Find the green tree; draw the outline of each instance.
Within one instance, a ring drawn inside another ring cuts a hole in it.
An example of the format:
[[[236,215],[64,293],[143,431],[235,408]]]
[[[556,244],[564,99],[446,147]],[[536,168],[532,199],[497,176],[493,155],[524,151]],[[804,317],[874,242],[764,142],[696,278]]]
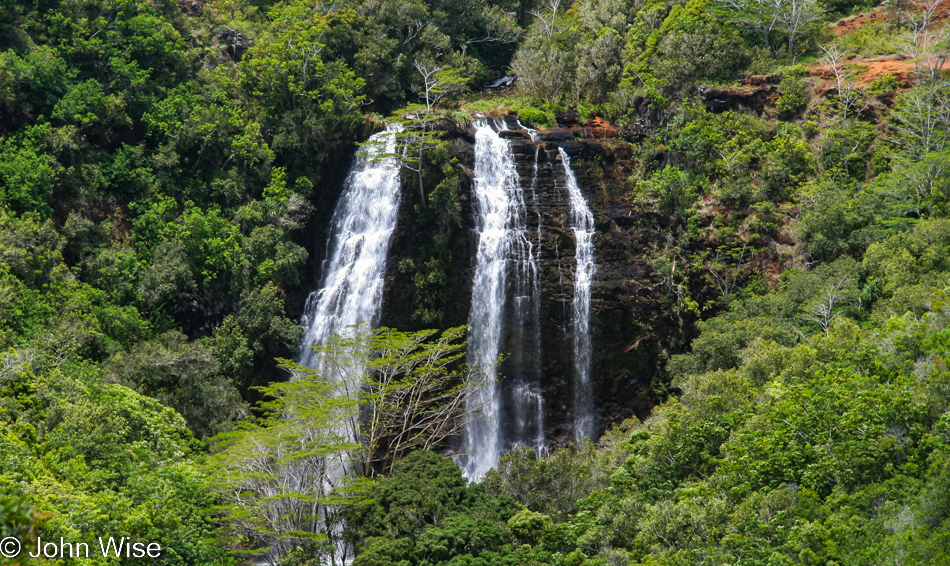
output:
[[[86,361],[52,356],[45,351],[22,349],[3,352],[0,374],[0,484],[6,495],[16,497],[27,495],[38,512],[48,515],[40,533],[44,539],[86,543],[95,549],[97,537],[108,531],[137,540],[156,542],[162,546],[162,561],[169,563],[225,565],[231,562],[212,542],[212,528],[203,510],[213,504],[194,462],[201,445],[187,428],[184,420],[173,410],[120,385],[102,383],[98,370]]]
[[[242,88],[261,105],[263,125],[272,132],[274,150],[295,154],[302,152],[321,161],[330,153],[330,143],[352,126],[358,116],[356,112],[363,100],[362,89],[364,81],[355,75],[343,61],[322,58],[326,47],[323,38],[332,19],[303,1],[274,5],[268,16],[272,22],[239,63],[239,74]]]
[[[578,503],[597,489],[607,485],[607,472],[592,443],[588,441],[582,444],[557,450],[542,459],[532,450],[526,447],[517,447],[502,455],[495,469],[489,471],[484,481],[485,488],[490,494],[508,496],[526,506],[528,510],[562,520],[578,510]]]
[[[27,554],[36,553],[36,544],[39,530],[43,525],[43,520],[49,516],[38,512],[29,498],[25,497],[0,496],[0,533],[4,540],[8,538],[14,538],[22,544],[20,557],[0,557],[0,564],[15,566],[29,564],[30,560]]]
[[[557,28],[549,29],[549,18],[539,18],[535,31],[531,32],[521,45],[512,62],[512,69],[519,77],[519,88],[523,88],[536,95],[547,103],[559,103],[570,91],[573,72],[576,68],[575,53],[565,46],[571,44],[574,38],[568,29]]]
[[[911,160],[918,161],[928,153],[938,153],[950,148],[950,92],[950,86],[937,82],[928,82],[918,84],[900,96],[895,102],[895,108],[889,116],[894,129],[893,140],[899,153]]]
[[[946,205],[950,192],[950,152],[925,154],[918,163],[896,163],[892,172],[875,180],[876,189],[883,195],[895,200],[892,210],[898,218],[910,216],[919,219],[936,215],[942,216],[946,215]]]
[[[136,344],[131,350],[114,354],[104,365],[110,379],[158,399],[164,404],[173,408],[185,418],[196,437],[204,439],[229,428],[246,416],[247,410],[234,383],[218,373],[219,367],[210,350],[201,342],[189,342],[185,336],[175,331],[169,331],[152,340]]]
[[[356,329],[351,335],[335,336],[324,345],[313,346],[322,367],[316,370],[286,363],[298,380],[323,379],[321,375],[333,377],[338,388],[337,395],[357,401],[361,412],[351,414],[347,426],[351,437],[359,440],[360,446],[350,454],[356,474],[369,477],[379,473],[388,474],[397,460],[412,451],[435,449],[464,430],[467,418],[474,418],[479,409],[466,406],[484,384],[479,376],[485,375],[485,368],[472,367],[461,362],[465,355],[464,326],[443,331],[427,330],[407,333],[385,328],[370,331],[365,328]]]
[[[503,546],[508,540],[502,527],[518,512],[518,505],[508,497],[488,495],[481,486],[467,484],[456,464],[430,451],[415,451],[396,463],[390,476],[380,478],[367,493],[370,499],[367,504],[352,508],[347,515],[348,536],[357,543],[358,554],[353,564],[360,566],[382,566],[388,564],[400,564],[402,560],[435,563],[459,562],[477,556],[494,561],[501,555],[510,555],[510,547]]]
[[[347,423],[359,410],[355,399],[338,394],[336,380],[312,375],[307,377],[264,387],[260,390],[269,399],[258,405],[266,414],[256,421],[243,423],[236,431],[222,434],[214,438],[216,451],[207,468],[212,488],[224,502],[219,508],[220,518],[225,524],[231,549],[253,556],[267,550],[272,564],[281,555],[294,548],[300,548],[310,557],[329,557],[350,552],[338,545],[342,509],[361,500],[359,494],[362,484],[347,477],[347,454],[359,447],[347,432]]]
[[[266,399],[257,405],[264,415],[254,422],[243,423],[238,430],[215,437],[216,451],[208,469],[215,490],[227,503],[220,508],[235,548],[250,544],[254,554],[270,547],[272,559],[296,547],[313,557],[345,556],[352,551],[340,539],[343,512],[362,501],[360,493],[366,484],[358,478],[369,477],[377,471],[391,473],[396,461],[411,451],[436,447],[463,429],[467,401],[480,385],[474,376],[483,374],[458,365],[465,351],[464,329],[403,333],[385,328],[373,331],[358,330],[349,336],[335,336],[325,345],[314,346],[322,366],[316,371],[285,360],[283,366],[293,374],[292,380],[259,388]]]
[[[777,51],[770,40],[773,32],[783,33],[786,43],[787,52],[793,63],[798,54],[795,48],[803,36],[815,30],[815,24],[822,19],[823,13],[820,6],[816,0],[720,0],[730,12],[732,21],[738,26],[745,27],[761,35],[764,45],[773,52]]]
[[[426,207],[426,193],[424,187],[425,156],[428,151],[436,150],[445,143],[439,138],[446,132],[435,129],[437,122],[445,118],[433,111],[436,104],[445,97],[459,93],[472,78],[464,76],[461,68],[447,66],[431,60],[417,59],[414,65],[418,82],[415,92],[425,100],[425,107],[411,106],[401,111],[404,117],[396,122],[403,127],[396,134],[399,150],[396,155],[404,168],[416,173],[420,194],[420,201],[422,208]]]

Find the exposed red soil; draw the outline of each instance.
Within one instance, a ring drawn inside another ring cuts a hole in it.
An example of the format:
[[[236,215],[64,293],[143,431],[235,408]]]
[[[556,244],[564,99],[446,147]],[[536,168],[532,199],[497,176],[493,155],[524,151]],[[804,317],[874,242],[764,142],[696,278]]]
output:
[[[609,124],[601,117],[595,116],[588,121],[585,128],[585,133],[589,132],[586,137],[600,138],[615,137],[619,135],[618,130]]]
[[[914,61],[900,55],[890,55],[866,59],[858,58],[851,59],[847,65],[856,72],[856,78],[860,84],[871,84],[883,76],[890,74],[896,79],[899,87],[906,88],[914,83],[916,66]],[[834,75],[828,66],[820,65],[812,68],[811,76],[827,81],[834,82]],[[827,84],[821,87],[828,88]]]
[[[837,36],[842,36],[853,32],[870,23],[881,21],[887,21],[889,16],[888,11],[883,7],[878,7],[872,12],[858,15],[838,21],[832,28],[832,32]]]
[[[889,9],[883,6],[879,6],[871,12],[861,14],[840,20],[832,28],[832,33],[838,36],[846,35],[855,31],[868,24],[883,21],[888,21],[894,18],[893,12]],[[943,4],[936,9],[932,20],[932,24],[937,26],[942,25],[950,21],[950,2],[944,0]],[[915,11],[921,11],[930,2],[916,2],[912,5]]]

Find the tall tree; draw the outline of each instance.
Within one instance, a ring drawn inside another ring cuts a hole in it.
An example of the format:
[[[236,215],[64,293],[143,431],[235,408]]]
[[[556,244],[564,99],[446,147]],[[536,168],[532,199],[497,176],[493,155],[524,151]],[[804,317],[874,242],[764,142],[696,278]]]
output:
[[[401,112],[404,117],[398,122],[404,127],[396,136],[402,151],[395,156],[400,159],[404,168],[416,173],[422,207],[426,208],[426,194],[424,186],[424,158],[426,151],[435,148],[444,142],[439,138],[444,132],[436,129],[436,123],[443,117],[433,109],[439,101],[463,90],[472,77],[465,77],[462,69],[438,62],[432,59],[418,59],[414,64],[416,75],[415,91],[425,103],[424,107],[420,105],[409,106]]]
[[[760,34],[766,47],[775,52],[771,39],[773,32],[784,32],[789,56],[793,61],[796,57],[795,44],[810,27],[821,19],[823,12],[816,0],[719,0],[731,13],[730,19],[737,25]]]
[[[226,503],[220,508],[222,521],[229,527],[234,548],[250,548],[250,554],[264,553],[273,561],[293,548],[335,564],[351,556],[351,550],[341,538],[342,511],[362,501],[363,478],[392,471],[395,462],[412,450],[434,448],[460,432],[465,423],[466,403],[478,389],[480,372],[460,362],[466,351],[463,328],[405,333],[385,328],[371,331],[363,327],[314,347],[322,364],[318,371],[285,360],[283,366],[294,374],[292,380],[259,388],[267,399],[258,405],[265,415],[237,431],[216,436],[218,450],[207,469],[214,489]]]
[[[321,374],[336,376],[337,394],[356,401],[361,411],[348,414],[346,427],[360,445],[349,453],[356,474],[367,476],[390,472],[395,461],[415,449],[434,450],[465,427],[466,406],[478,389],[485,369],[463,363],[466,347],[464,327],[455,327],[440,333],[434,330],[404,332],[383,328],[371,331],[362,327],[350,336],[335,336],[325,345],[313,346],[323,364],[319,371],[286,362],[298,381],[322,380]]]

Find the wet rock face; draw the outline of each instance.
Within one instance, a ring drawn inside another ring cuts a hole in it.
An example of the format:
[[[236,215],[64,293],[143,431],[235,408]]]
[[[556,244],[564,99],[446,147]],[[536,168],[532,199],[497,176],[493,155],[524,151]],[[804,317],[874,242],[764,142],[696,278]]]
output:
[[[508,116],[504,124],[510,129],[499,134],[510,141],[515,156],[526,207],[527,239],[538,248],[541,293],[540,325],[541,339],[540,377],[545,405],[545,434],[549,446],[562,446],[574,440],[573,391],[576,379],[572,355],[571,315],[574,291],[575,241],[570,222],[570,204],[559,146],[570,156],[578,184],[595,217],[594,247],[596,270],[592,287],[591,322],[593,358],[592,369],[598,434],[631,415],[646,417],[653,403],[650,392],[662,341],[655,321],[662,316],[653,296],[649,270],[640,257],[649,242],[640,227],[641,213],[611,197],[620,181],[607,178],[598,169],[603,163],[630,158],[630,146],[618,139],[617,131],[598,118],[583,125],[560,116],[560,126],[532,134]],[[470,307],[477,246],[470,178],[463,183],[461,199],[464,219],[463,238],[455,243],[460,259],[452,266],[452,322],[464,324]],[[395,268],[410,236],[397,230],[392,247],[382,323],[402,328],[407,320],[412,283]],[[472,128],[453,128],[448,135],[472,145],[474,138]],[[501,367],[500,375],[514,376],[524,373],[509,361]],[[466,169],[473,169],[474,152],[464,152],[461,166]],[[404,201],[400,214],[413,215],[413,207]],[[500,351],[511,352],[518,346],[504,343]],[[399,227],[411,225],[400,218]]]
[[[605,194],[586,173],[583,163],[584,157],[605,156],[605,147],[595,139],[576,137],[560,145],[575,160],[573,169],[579,185],[595,217],[596,234],[594,240],[596,270],[592,286],[591,323],[593,359],[592,367],[598,435],[612,424],[636,413],[643,417],[650,407],[646,396],[652,375],[651,358],[637,351],[623,351],[637,339],[636,306],[637,279],[647,274],[636,262],[638,244],[619,231],[612,215],[629,211],[612,206]],[[519,172],[526,191],[534,184],[538,207],[532,211],[528,195],[528,226],[536,227],[528,236],[540,242],[542,361],[541,374],[545,401],[547,437],[551,445],[563,445],[573,440],[575,419],[573,403],[576,379],[572,355],[572,309],[575,269],[575,238],[570,222],[570,206],[563,165],[559,157],[557,142],[527,142],[516,154]],[[537,171],[535,175],[535,151],[537,155]]]
[[[652,283],[649,269],[643,262],[642,253],[649,243],[639,227],[639,217],[634,208],[616,201],[612,196],[619,193],[620,180],[598,175],[598,164],[629,158],[629,146],[593,138],[576,139],[559,145],[570,155],[578,184],[594,215],[596,231],[594,241],[596,270],[592,286],[591,322],[593,363],[592,368],[598,435],[614,424],[635,415],[643,419],[654,404],[649,394],[658,356],[658,342],[649,329],[660,316],[658,306],[652,299]],[[553,307],[569,315],[573,295],[574,239],[565,214],[558,244],[559,260],[556,265],[549,263],[552,272],[559,270],[565,291],[561,294],[546,293],[555,300]],[[549,350],[555,358],[562,355],[565,371],[545,373],[551,380],[572,383],[570,350],[553,343]],[[563,168],[559,161],[553,169],[555,190],[564,194]],[[552,211],[548,225],[555,226],[558,216]],[[552,439],[556,442],[564,438],[554,433]],[[555,336],[548,336],[546,343],[555,342]],[[556,145],[551,154],[556,160]],[[552,423],[559,421],[551,414]],[[571,400],[571,395],[561,398]]]

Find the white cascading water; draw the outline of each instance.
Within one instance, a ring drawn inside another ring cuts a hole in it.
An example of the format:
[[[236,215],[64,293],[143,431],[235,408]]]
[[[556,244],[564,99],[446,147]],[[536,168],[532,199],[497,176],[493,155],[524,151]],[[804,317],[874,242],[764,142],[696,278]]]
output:
[[[471,310],[469,318],[468,363],[485,369],[479,391],[468,403],[468,422],[463,436],[462,451],[459,461],[465,475],[470,481],[480,481],[497,462],[505,443],[502,433],[502,401],[500,397],[495,363],[500,353],[505,322],[506,292],[509,264],[513,259],[516,265],[533,260],[533,253],[524,253],[526,246],[531,247],[525,235],[525,207],[514,155],[508,141],[500,137],[486,121],[476,123],[474,196],[477,222],[478,244]],[[526,280],[534,275],[516,273],[515,277]]]
[[[396,226],[398,205],[400,196],[399,161],[393,156],[396,150],[396,133],[402,130],[401,126],[389,124],[386,130],[373,135],[358,156],[345,182],[342,194],[334,212],[321,287],[309,295],[301,324],[306,330],[298,360],[304,366],[318,370],[324,369],[324,362],[311,346],[326,345],[330,336],[353,334],[359,325],[375,326],[381,308],[384,280],[391,236]],[[365,354],[361,352],[348,352],[347,370],[340,375],[325,375],[338,380],[337,389],[339,395],[356,396],[361,385],[359,381]],[[339,434],[354,441],[358,440],[358,418],[354,416]],[[342,475],[349,464],[341,453],[334,474]]]
[[[396,134],[402,128],[397,125],[388,125],[386,130],[372,136],[365,152],[358,157],[346,180],[343,192],[333,216],[322,285],[309,296],[302,320],[306,332],[300,351],[300,363],[319,370],[321,363],[311,346],[325,343],[331,335],[346,332],[349,327],[363,323],[374,324],[380,311],[390,240],[396,225],[400,189],[398,160],[392,156],[396,150]]]
[[[538,172],[540,147],[535,147],[531,187],[532,204],[537,216],[537,250],[531,257],[533,268],[533,290],[531,315],[535,325],[532,345],[535,351],[536,358],[535,362],[534,387],[530,392],[534,403],[534,428],[533,447],[539,458],[546,452],[547,446],[544,425],[544,400],[541,388],[541,369],[542,365],[541,334],[541,281],[540,256],[543,236],[542,231],[543,217],[540,210],[538,195]],[[534,130],[530,130],[532,141],[538,142],[538,137]]]
[[[352,333],[361,324],[375,325],[381,307],[384,279],[391,236],[395,228],[400,195],[399,162],[393,155],[396,150],[396,134],[402,126],[389,124],[386,130],[371,136],[365,150],[359,154],[345,182],[342,194],[334,212],[321,287],[309,295],[301,323],[306,330],[299,354],[299,362],[304,366],[318,370],[326,369],[320,355],[310,347],[325,344],[332,335]],[[325,375],[339,381],[337,389],[339,395],[355,395],[361,385],[353,378],[362,374],[363,352],[352,352],[349,358],[354,367],[340,375]],[[344,453],[327,455],[325,477],[342,479],[350,465]],[[346,542],[337,542],[331,557],[331,564],[349,564],[353,557],[352,550]],[[358,420],[356,414],[338,433],[353,440],[358,440]],[[268,552],[274,558],[287,549],[277,545]],[[342,526],[332,528],[338,541],[342,539]],[[287,477],[294,478],[300,470],[286,470]]]
[[[530,209],[537,217],[536,242],[531,240],[532,232],[527,228],[528,208],[522,190],[515,191],[511,199],[514,205],[510,222],[513,239],[509,261],[511,281],[509,287],[512,291],[510,316],[506,319],[507,330],[502,346],[511,354],[502,368],[505,378],[501,385],[503,450],[513,445],[523,445],[529,447],[540,457],[546,449],[544,426],[544,401],[541,389],[541,291],[539,258],[541,238],[541,217],[538,200],[538,166],[539,148],[536,147],[530,187]],[[528,130],[535,139],[534,131]]]
[[[575,437],[578,441],[586,437],[593,439],[596,433],[596,422],[590,373],[591,359],[590,315],[591,305],[591,286],[595,270],[593,238],[594,232],[594,217],[578,185],[570,164],[570,159],[563,148],[558,148],[564,169],[571,210],[571,226],[575,239],[575,254],[576,266],[574,276],[574,291],[572,309],[573,356],[576,379],[574,386]]]

